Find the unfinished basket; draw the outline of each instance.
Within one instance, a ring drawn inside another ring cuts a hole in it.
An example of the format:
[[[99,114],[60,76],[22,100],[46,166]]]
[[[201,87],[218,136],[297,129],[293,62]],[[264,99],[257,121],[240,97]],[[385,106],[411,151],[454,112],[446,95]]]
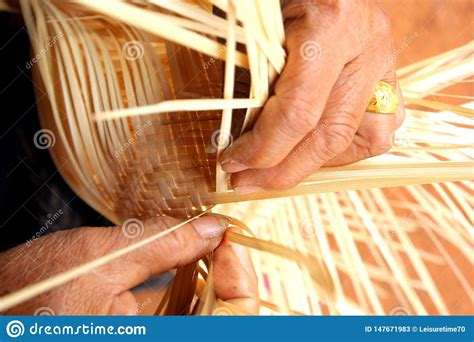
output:
[[[179,217],[191,217],[218,204],[215,211],[238,217],[249,225],[261,243],[253,243],[250,237],[235,237],[235,242],[278,255],[270,245],[272,241],[298,256],[280,263],[269,253],[252,253],[262,285],[261,290],[262,304],[271,312],[295,314],[377,314],[402,312],[420,314],[457,312],[452,301],[440,295],[435,274],[438,266],[446,267],[456,286],[472,302],[472,285],[458,264],[472,263],[472,228],[470,221],[472,184],[468,182],[446,183],[426,187],[410,185],[472,180],[472,102],[456,106],[424,98],[464,79],[472,80],[473,43],[400,70],[401,83],[408,104],[417,105],[408,109],[406,121],[390,153],[349,166],[323,169],[294,189],[239,196],[227,188],[226,176],[216,164],[219,153],[252,124],[268,95],[270,85],[285,63],[284,34],[279,1],[176,1],[156,0],[127,2],[86,0],[70,2],[49,0],[21,0],[20,4],[30,34],[36,61],[33,67],[36,81],[47,96],[38,96],[42,126],[56,140],[50,150],[57,167],[74,191],[99,212],[118,224],[131,217],[142,219],[164,214]],[[207,265],[202,264],[199,272],[193,264],[179,273],[157,313],[193,312],[196,280],[206,280]],[[31,286],[22,299],[12,296],[0,302],[3,309],[42,291],[40,287]],[[436,247],[429,251],[418,245],[420,228]],[[56,286],[81,274],[72,270],[67,277],[55,277],[48,286]],[[237,204],[223,204],[293,195],[306,196]],[[289,297],[287,293],[298,293],[296,286],[304,287],[297,297]],[[446,249],[454,250],[459,259],[454,261]],[[374,188],[406,186],[395,191]],[[302,259],[307,256],[314,260],[314,268]],[[179,303],[175,293],[185,294]]]
[[[214,15],[209,2],[153,1],[129,3],[118,1],[92,1],[68,2],[45,0],[21,1],[35,52],[43,55],[34,66],[37,81],[48,95],[41,98],[40,111],[42,125],[53,133],[57,142],[50,150],[61,173],[73,189],[89,204],[114,222],[119,223],[130,217],[142,219],[164,214],[180,217],[189,217],[217,203],[353,188],[422,183],[435,181],[466,179],[468,172],[465,164],[443,164],[439,158],[430,158],[434,165],[412,158],[408,164],[404,157],[395,165],[375,161],[364,164],[320,172],[295,189],[284,192],[272,192],[251,196],[237,196],[227,189],[226,176],[216,164],[216,156],[243,130],[249,127],[268,94],[269,84],[283,66],[285,55],[282,45],[284,37],[279,1],[256,2],[254,7],[248,2],[212,1],[214,5],[227,13],[227,19]],[[234,98],[234,65],[250,69],[251,86],[249,99]],[[368,178],[360,170],[369,170],[385,180]],[[231,112],[236,107],[248,108],[243,117]],[[249,57],[236,49],[237,43],[244,45]],[[437,174],[426,172],[436,164]],[[225,72],[220,59],[227,59]],[[228,42],[224,46],[218,38],[225,38]],[[266,11],[275,15],[258,15]],[[404,166],[409,168],[403,177]],[[454,172],[442,173],[447,168]]]

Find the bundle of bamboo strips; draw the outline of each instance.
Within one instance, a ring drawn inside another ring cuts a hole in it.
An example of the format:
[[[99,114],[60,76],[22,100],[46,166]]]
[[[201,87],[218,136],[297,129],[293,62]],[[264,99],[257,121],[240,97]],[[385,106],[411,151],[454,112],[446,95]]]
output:
[[[21,0],[21,6],[35,53],[44,52],[35,65],[36,78],[48,95],[40,104],[41,124],[59,137],[51,152],[59,170],[74,190],[89,204],[114,222],[119,223],[130,217],[145,218],[163,214],[190,218],[218,204],[215,211],[238,217],[249,225],[258,238],[236,234],[229,237],[234,241],[259,250],[252,255],[264,284],[261,295],[268,309],[291,313],[387,313],[395,302],[411,313],[453,312],[452,306],[445,301],[433,277],[433,270],[440,265],[447,267],[472,303],[472,286],[456,263],[472,262],[472,228],[470,222],[470,182],[436,184],[425,187],[412,185],[472,179],[471,143],[472,103],[457,107],[424,98],[471,76],[474,43],[400,70],[401,83],[409,104],[413,104],[396,145],[389,154],[345,167],[323,169],[294,189],[239,197],[228,189],[226,177],[216,165],[216,158],[230,140],[251,126],[267,96],[270,84],[285,64],[284,37],[279,1],[176,1],[154,0],[129,3],[113,0],[64,2],[49,0]],[[157,313],[182,312],[194,298],[194,285],[198,278],[207,279],[208,261],[197,267],[193,265],[179,273]],[[129,248],[57,277],[0,301],[0,309],[71,279],[140,245],[141,241]],[[249,99],[234,99],[235,66],[249,69],[251,82]],[[435,247],[434,251],[425,250],[411,234],[419,233],[420,228]],[[235,108],[248,108],[242,120],[233,120]],[[211,13],[211,4],[227,13],[226,20]],[[447,250],[454,246],[459,257],[456,261]],[[396,192],[376,188],[406,186]],[[169,300],[188,291],[183,301]],[[245,45],[246,54],[237,50],[237,43]],[[289,259],[281,264],[272,254]],[[222,204],[250,200],[264,200],[238,204]],[[294,195],[306,195],[301,197],[267,200]],[[59,35],[60,39],[48,45],[50,39]],[[224,70],[219,59],[227,61]]]
[[[211,2],[228,13],[227,21],[209,12],[210,3],[173,1],[144,1],[131,4],[121,1],[109,0],[100,2],[83,0],[76,3],[36,0],[21,3],[36,52],[48,43],[48,38],[64,34],[37,64],[38,80],[43,83],[49,99],[40,112],[43,125],[59,135],[58,142],[52,149],[53,156],[71,187],[95,208],[113,221],[119,223],[129,217],[148,218],[157,213],[188,217],[218,203],[318,192],[468,179],[472,165],[470,160],[443,160],[431,153],[404,153],[409,147],[398,147],[388,161],[386,156],[353,166],[324,170],[292,190],[237,197],[227,186],[226,176],[216,164],[216,158],[228,143],[251,125],[259,108],[265,101],[271,81],[282,68],[285,56],[282,46],[284,37],[279,1],[258,2],[252,7],[248,1],[237,2],[217,1]],[[452,135],[446,133],[453,123],[442,119],[426,121],[426,133],[436,131],[440,143],[434,145],[430,137],[415,142],[420,150],[445,148]],[[468,64],[472,51],[472,43],[442,57],[443,75],[459,75],[459,69]],[[250,99],[233,99],[234,66],[250,67]],[[442,108],[469,116],[472,111],[461,107],[437,104],[413,96],[413,101],[426,107]],[[407,88],[431,70],[420,65],[417,70],[403,70],[409,76],[402,84]],[[248,107],[243,123],[233,119],[232,108]],[[246,44],[247,55],[235,50],[236,43]],[[227,44],[223,45],[207,36],[212,32],[215,38],[227,38]],[[219,59],[227,60],[224,75]],[[456,129],[456,134],[468,134],[468,130]],[[264,11],[275,12],[275,16],[263,15]]]

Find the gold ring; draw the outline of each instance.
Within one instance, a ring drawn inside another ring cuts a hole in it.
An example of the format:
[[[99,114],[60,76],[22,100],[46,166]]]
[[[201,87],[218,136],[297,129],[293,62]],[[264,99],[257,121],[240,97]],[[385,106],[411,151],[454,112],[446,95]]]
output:
[[[386,114],[395,114],[399,107],[399,103],[395,88],[388,83],[383,81],[379,81],[376,86],[374,92],[366,110],[368,112]]]

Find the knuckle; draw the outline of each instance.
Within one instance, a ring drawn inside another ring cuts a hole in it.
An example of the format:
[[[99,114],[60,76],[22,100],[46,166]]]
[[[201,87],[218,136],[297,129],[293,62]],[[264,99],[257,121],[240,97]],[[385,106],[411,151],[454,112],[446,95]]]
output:
[[[311,103],[302,96],[297,96],[290,98],[281,98],[279,99],[277,115],[279,116],[280,125],[276,126],[279,128],[281,135],[293,140],[299,138],[315,127],[318,119]]]
[[[324,141],[323,143],[324,149],[327,153],[326,158],[330,158],[342,152],[348,148],[352,141],[356,129],[353,125],[346,122],[339,123],[333,123],[328,126],[324,135]]]
[[[389,140],[391,139],[384,138],[382,139],[378,139],[369,145],[369,150],[370,156],[375,156],[383,154],[387,152],[391,149],[393,143]]]
[[[392,143],[391,139],[388,135],[384,135],[375,133],[375,134],[369,137],[366,142],[363,148],[363,154],[364,158],[368,158],[380,155],[385,153],[389,151],[392,147]]]
[[[327,146],[323,143],[318,143],[316,144],[310,148],[308,156],[309,162],[313,165],[321,165],[326,161],[324,160],[330,159],[333,157],[329,156],[330,152],[327,150]]]

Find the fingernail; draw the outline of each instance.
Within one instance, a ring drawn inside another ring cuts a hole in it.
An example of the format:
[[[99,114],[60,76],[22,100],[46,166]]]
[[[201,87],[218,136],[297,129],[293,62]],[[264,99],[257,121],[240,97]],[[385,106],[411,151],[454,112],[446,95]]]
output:
[[[204,216],[191,222],[192,224],[197,231],[203,239],[207,240],[215,238],[222,235],[225,231],[229,224],[229,220],[224,216],[214,216],[210,215],[208,216]]]
[[[222,169],[226,172],[230,173],[234,173],[242,171],[248,169],[248,166],[245,165],[238,162],[232,161],[223,161],[221,164]]]
[[[239,186],[234,188],[235,193],[238,195],[246,195],[254,193],[263,191],[263,188],[256,186],[250,185],[246,185],[244,186]]]

